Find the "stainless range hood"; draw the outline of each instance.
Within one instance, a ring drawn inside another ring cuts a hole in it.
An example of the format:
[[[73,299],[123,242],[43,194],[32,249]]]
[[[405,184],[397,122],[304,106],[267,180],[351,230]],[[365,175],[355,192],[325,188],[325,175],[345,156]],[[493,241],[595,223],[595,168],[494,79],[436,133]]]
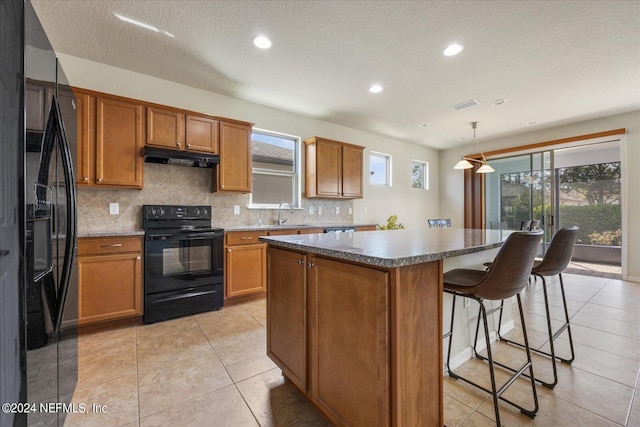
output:
[[[145,147],[143,152],[144,154],[144,161],[150,163],[155,163],[206,168],[211,168],[220,162],[219,155],[189,152],[151,147]]]

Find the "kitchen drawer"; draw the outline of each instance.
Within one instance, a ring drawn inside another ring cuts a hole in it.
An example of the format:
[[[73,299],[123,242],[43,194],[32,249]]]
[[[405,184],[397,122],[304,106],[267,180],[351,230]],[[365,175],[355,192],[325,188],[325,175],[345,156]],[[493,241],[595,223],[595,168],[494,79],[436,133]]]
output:
[[[259,243],[258,237],[262,236],[266,236],[268,231],[264,230],[265,231],[244,231],[232,232],[226,233],[226,245],[237,245]]]
[[[88,238],[82,238],[78,239],[78,256],[89,255],[94,255],[131,252],[142,252],[142,237],[135,236],[137,237],[110,237]]]

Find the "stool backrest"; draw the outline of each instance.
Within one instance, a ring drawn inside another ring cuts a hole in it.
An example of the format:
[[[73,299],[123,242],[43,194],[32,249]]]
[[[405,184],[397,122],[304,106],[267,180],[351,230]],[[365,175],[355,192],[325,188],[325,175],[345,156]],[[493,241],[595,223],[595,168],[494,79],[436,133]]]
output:
[[[526,220],[528,221],[522,221],[520,226],[520,230],[523,231],[529,231],[531,226],[532,221],[530,220]]]
[[[568,228],[563,228],[557,231],[553,237],[541,262],[533,268],[532,273],[547,275],[555,275],[563,272],[571,260],[575,244],[577,240],[579,227],[576,226]]]
[[[473,293],[482,298],[492,300],[507,299],[517,294],[526,286],[537,251],[543,235],[543,231],[524,231],[511,233],[503,244],[483,279],[473,287]]]
[[[428,223],[430,228],[450,228],[451,226],[451,220],[449,219],[428,219]]]

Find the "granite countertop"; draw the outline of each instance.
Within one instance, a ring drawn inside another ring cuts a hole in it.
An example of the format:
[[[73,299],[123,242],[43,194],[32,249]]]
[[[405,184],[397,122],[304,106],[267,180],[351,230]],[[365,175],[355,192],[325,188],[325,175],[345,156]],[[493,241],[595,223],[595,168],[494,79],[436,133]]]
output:
[[[104,237],[111,237],[134,236],[144,236],[145,233],[144,230],[86,230],[78,232],[78,238]]]
[[[486,230],[443,228],[434,228],[420,231],[412,230],[374,231],[358,233],[343,233],[260,237],[260,240],[266,242],[271,246],[292,249],[380,267],[391,268],[417,264],[501,247],[509,232],[500,230]]]
[[[250,226],[242,226],[222,227],[226,231],[232,232],[235,231],[258,231],[263,230],[267,231],[274,230],[301,229],[321,229],[335,227],[350,227],[371,226],[375,226],[375,224],[290,224],[286,223],[282,225],[264,225],[260,226],[256,225]]]

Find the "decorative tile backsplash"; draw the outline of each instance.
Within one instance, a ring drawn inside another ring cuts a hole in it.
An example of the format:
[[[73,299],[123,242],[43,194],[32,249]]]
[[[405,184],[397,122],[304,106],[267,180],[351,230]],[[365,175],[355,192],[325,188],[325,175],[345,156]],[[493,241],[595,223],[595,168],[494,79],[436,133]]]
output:
[[[108,230],[139,230],[141,226],[141,209],[143,204],[208,205],[212,206],[212,225],[220,227],[249,226],[257,225],[259,210],[246,208],[249,202],[249,194],[236,195],[211,193],[212,169],[144,163],[144,190],[113,190],[78,188],[78,228],[80,232]],[[293,215],[283,208],[283,217],[288,219],[288,224],[352,224],[353,219],[349,212],[353,205],[351,200],[311,199],[302,198],[302,209],[296,209]],[[275,224],[278,210],[270,209],[262,212],[262,224]],[[109,215],[109,203],[119,203],[119,215]],[[232,208],[240,205],[240,215],[234,215]],[[322,208],[323,214],[317,215],[318,206]],[[309,216],[309,209],[312,205],[314,214]],[[336,207],[340,208],[340,214],[335,213]]]

